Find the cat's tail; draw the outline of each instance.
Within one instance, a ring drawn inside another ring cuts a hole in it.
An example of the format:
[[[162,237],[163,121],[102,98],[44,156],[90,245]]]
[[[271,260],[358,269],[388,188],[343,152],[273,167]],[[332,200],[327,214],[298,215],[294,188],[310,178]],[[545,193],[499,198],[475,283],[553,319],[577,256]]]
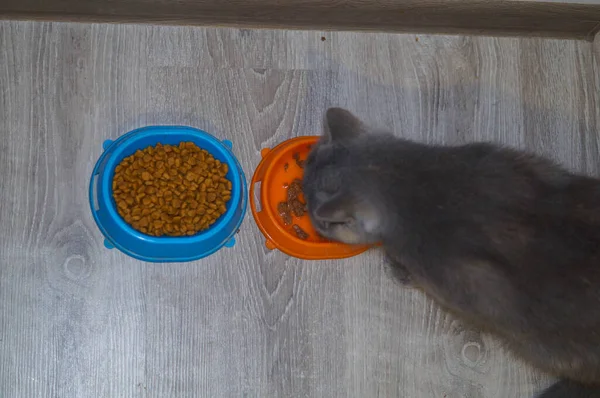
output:
[[[568,380],[560,380],[541,393],[537,398],[600,398],[600,385],[587,385]]]

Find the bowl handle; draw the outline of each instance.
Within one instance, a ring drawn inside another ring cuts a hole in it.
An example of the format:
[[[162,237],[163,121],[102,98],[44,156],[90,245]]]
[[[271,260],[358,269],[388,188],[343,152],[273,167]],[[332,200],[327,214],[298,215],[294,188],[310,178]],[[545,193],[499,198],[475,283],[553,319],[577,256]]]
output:
[[[249,194],[250,200],[251,210],[258,216],[262,211],[262,202],[260,198],[261,192],[261,186],[263,178],[267,168],[263,165],[259,164],[259,166],[256,171],[251,181]],[[270,148],[265,148],[261,150],[261,157],[263,158],[270,152]],[[258,185],[258,188],[255,193],[255,189]]]
[[[92,182],[91,180],[92,188],[92,211],[95,218],[98,217],[97,214],[100,209],[99,207],[98,192],[99,177],[99,173],[97,173],[92,176]],[[108,249],[113,249],[115,246],[110,240],[105,237],[104,242],[104,246]]]
[[[251,182],[249,192],[250,205],[252,213],[254,214],[256,223],[258,224],[261,230],[264,230],[262,226],[269,222],[267,215],[263,208],[263,204],[261,198],[262,182],[267,169],[267,165],[261,162],[256,170]],[[265,237],[267,238],[265,243],[267,248],[270,250],[277,248],[269,239],[266,235]],[[264,158],[270,151],[269,147],[261,150],[261,157]]]

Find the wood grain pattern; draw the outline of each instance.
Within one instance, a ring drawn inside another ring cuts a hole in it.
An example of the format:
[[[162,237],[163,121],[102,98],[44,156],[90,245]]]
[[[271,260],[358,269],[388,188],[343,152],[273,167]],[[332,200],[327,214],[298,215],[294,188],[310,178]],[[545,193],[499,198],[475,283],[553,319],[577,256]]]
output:
[[[551,155],[574,169],[598,174],[598,107],[600,46],[596,43],[557,40],[182,28],[149,26],[0,22],[0,247],[0,397],[333,397],[482,398],[530,397],[550,379],[513,358],[495,340],[452,319],[418,291],[398,286],[388,275],[380,254],[376,251],[343,261],[308,262],[292,259],[277,251],[269,252],[250,215],[242,226],[237,245],[198,262],[168,265],[143,263],[106,249],[89,211],[87,196],[88,179],[104,140],[145,124],[188,124],[233,140],[235,151],[249,179],[260,158],[260,149],[289,137],[319,133],[323,111],[330,105],[346,106],[377,125],[392,128],[400,135],[430,142],[459,142],[493,140]]]
[[[108,2],[104,0],[3,0],[0,4],[0,18],[97,22],[138,22],[160,24],[230,26],[252,28],[265,28],[346,30],[468,34],[519,35],[565,37],[591,40],[600,28],[600,4],[592,0],[553,0],[549,1],[529,0],[386,0],[299,0],[291,1],[269,0],[182,0],[178,1],[158,0],[121,0]]]

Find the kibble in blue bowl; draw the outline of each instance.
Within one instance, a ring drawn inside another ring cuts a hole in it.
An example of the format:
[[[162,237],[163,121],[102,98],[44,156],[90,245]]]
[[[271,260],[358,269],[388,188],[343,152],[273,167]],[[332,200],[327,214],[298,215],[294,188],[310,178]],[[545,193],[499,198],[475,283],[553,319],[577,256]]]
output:
[[[188,127],[172,126],[153,126],[132,131],[113,142],[108,142],[93,172],[90,187],[90,202],[95,220],[106,239],[106,247],[116,247],[127,254],[139,259],[156,262],[187,261],[198,259],[211,254],[224,246],[233,246],[234,237],[245,215],[247,191],[244,174],[230,148],[231,143],[227,141],[222,142],[206,132]]]

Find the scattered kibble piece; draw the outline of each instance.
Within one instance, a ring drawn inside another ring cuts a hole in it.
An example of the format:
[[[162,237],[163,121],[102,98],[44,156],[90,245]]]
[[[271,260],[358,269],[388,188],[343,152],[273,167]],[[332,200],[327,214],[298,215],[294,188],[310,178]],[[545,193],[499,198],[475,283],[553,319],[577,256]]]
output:
[[[299,153],[294,153],[293,156],[293,158],[298,166],[301,168],[304,168],[304,163],[305,161],[300,159],[300,157]]]
[[[307,240],[309,236],[302,228],[295,224],[292,227],[297,237],[303,240]]]

